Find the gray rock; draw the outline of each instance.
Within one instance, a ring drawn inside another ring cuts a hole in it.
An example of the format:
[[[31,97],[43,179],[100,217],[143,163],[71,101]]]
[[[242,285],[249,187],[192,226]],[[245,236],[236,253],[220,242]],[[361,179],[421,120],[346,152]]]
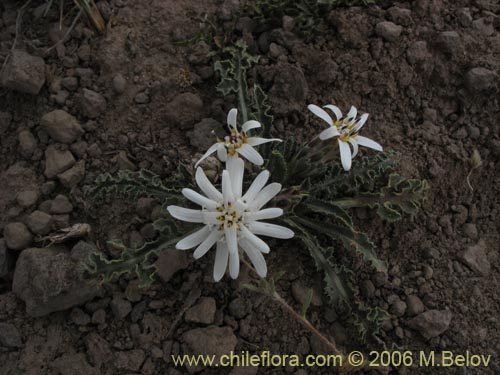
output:
[[[462,48],[460,35],[455,31],[446,31],[438,34],[437,39],[436,37],[436,42],[440,49],[446,53],[452,54],[456,54],[461,51]]]
[[[113,87],[113,90],[118,94],[122,94],[125,92],[127,83],[125,79],[122,74],[117,74],[113,79],[112,83]]]
[[[53,145],[47,147],[45,154],[45,169],[44,173],[47,178],[51,179],[70,168],[74,165],[76,161],[73,156],[71,152],[67,150],[62,151],[58,149]]]
[[[291,32],[295,27],[296,23],[294,18],[286,15],[285,14],[282,18],[282,20],[283,30]]]
[[[142,92],[140,93],[139,93],[135,96],[134,101],[138,104],[148,104],[150,101],[150,97],[147,92]]]
[[[452,319],[452,315],[451,311],[447,310],[429,310],[425,312],[420,314],[414,318],[408,321],[408,326],[413,329],[417,331],[425,338],[429,340],[442,334],[448,329]]]
[[[409,9],[402,8],[395,6],[392,7],[387,10],[389,18],[389,19],[397,24],[404,26],[408,26],[412,23],[411,10]]]
[[[486,243],[481,239],[476,245],[470,246],[460,255],[461,260],[470,268],[475,272],[480,275],[484,276],[488,276],[491,270],[491,266],[487,256]]]
[[[132,310],[132,306],[130,302],[120,297],[116,297],[110,302],[110,306],[116,319],[121,320],[125,318],[131,311]]]
[[[111,350],[108,342],[101,336],[95,332],[91,332],[85,338],[85,344],[89,358],[92,364],[98,368],[102,365],[109,362],[113,359],[113,354]]]
[[[80,98],[80,109],[84,115],[90,118],[96,118],[105,111],[107,106],[105,98],[100,94],[94,91],[84,88],[82,94]]]
[[[473,21],[472,24],[473,28],[478,31],[485,36],[490,36],[494,34],[495,33],[495,29],[492,20],[488,17],[483,17]]]
[[[287,69],[280,69],[277,73],[274,79],[274,83],[269,93],[269,99],[274,111],[279,114],[287,114],[294,111],[301,111],[304,107],[308,92],[308,86],[302,70],[294,66],[288,66]]]
[[[190,143],[200,151],[205,152],[209,147],[215,143],[217,137],[221,138],[228,134],[222,125],[217,121],[213,119],[209,118],[205,118],[200,122],[194,125],[194,129],[190,136]]]
[[[249,300],[239,297],[230,302],[229,306],[229,311],[232,316],[237,319],[242,319],[246,316],[247,316],[251,308],[251,306]]]
[[[70,314],[70,317],[73,323],[79,326],[84,326],[89,324],[91,320],[90,316],[81,309],[76,307],[77,308],[73,308]]]
[[[20,222],[14,222],[6,225],[4,229],[4,237],[7,247],[13,250],[20,250],[24,249],[30,245],[33,239],[32,235],[26,226],[26,225]]]
[[[238,341],[231,328],[226,326],[225,327],[221,327],[209,326],[211,327],[193,329],[186,332],[182,335],[182,340],[186,345],[186,353],[204,355],[213,355],[217,358],[234,350]],[[202,369],[200,367],[196,368],[188,368],[188,370]]]
[[[28,227],[34,234],[43,235],[47,235],[51,231],[52,227],[52,216],[42,211],[36,210],[29,215],[26,219],[26,223]]]
[[[398,299],[393,303],[391,304],[390,311],[393,314],[398,317],[402,317],[405,313],[407,308],[407,304],[405,302]]]
[[[201,120],[203,112],[203,101],[199,96],[192,93],[184,93],[179,95],[178,95],[170,102],[166,105],[165,112],[167,117],[166,118],[165,126],[178,126],[182,129],[192,128],[196,122]]]
[[[478,237],[478,231],[476,225],[472,223],[466,223],[463,227],[463,231],[464,233],[468,238],[475,239]]]
[[[478,92],[487,91],[495,88],[497,84],[498,77],[497,73],[491,70],[481,67],[473,68],[466,73],[464,80],[466,87],[471,91],[476,93]]]
[[[416,41],[411,44],[408,48],[407,53],[407,59],[410,64],[416,64],[426,62],[430,55],[427,47],[427,43],[424,41]]]
[[[470,12],[470,8],[461,8],[457,10],[457,17],[459,22],[461,26],[466,27],[467,27],[471,26],[473,18]]]
[[[423,303],[419,297],[415,295],[411,295],[407,297],[407,304],[406,315],[412,317],[419,314],[423,313],[425,309],[425,307]]]
[[[65,187],[72,188],[82,181],[85,175],[85,161],[80,159],[74,166],[62,173],[57,175],[57,177],[61,183]]]
[[[186,321],[191,322],[206,324],[211,324],[214,322],[216,309],[216,302],[214,298],[210,297],[201,297],[198,303],[194,306],[187,310],[185,316]]]
[[[163,250],[159,255],[155,265],[157,269],[157,273],[160,278],[163,282],[168,282],[172,278],[175,273],[188,267],[189,264],[186,251],[173,250],[169,249],[167,250]]]
[[[18,137],[19,145],[20,152],[22,156],[28,158],[32,156],[37,146],[37,142],[35,138],[32,133],[28,130],[23,130],[19,133]]]
[[[13,348],[19,348],[23,346],[21,336],[17,328],[11,324],[0,322],[0,346],[8,347]]]
[[[97,249],[95,245],[91,243],[81,240],[71,249],[71,256],[72,260],[79,262],[84,262],[87,260],[91,253],[93,253],[97,252]]]
[[[100,375],[100,371],[92,366],[87,362],[86,357],[84,353],[79,353],[75,354],[65,353],[60,357],[50,362],[50,367],[61,375]]]
[[[15,270],[12,289],[16,296],[26,303],[26,309],[28,314],[35,317],[47,315],[53,312],[65,310],[83,304],[97,296],[101,293],[98,282],[94,280],[85,280],[78,263],[71,259],[69,252],[64,248],[55,246],[44,248],[31,248],[23,251],[18,259]]]
[[[45,82],[45,65],[44,61],[41,57],[33,56],[21,50],[13,50],[5,67],[2,77],[1,76],[2,85],[13,90],[30,94],[37,95],[40,91]]]
[[[143,350],[139,349],[134,350],[117,352],[115,355],[115,359],[114,364],[117,369],[123,371],[127,371],[138,372],[145,359],[145,354]]]
[[[36,204],[40,197],[40,193],[39,190],[33,189],[28,189],[30,190],[25,190],[20,192],[16,197],[17,202],[20,206],[24,208],[28,208]]]
[[[375,28],[376,33],[381,37],[387,41],[392,42],[396,41],[399,37],[402,31],[402,27],[393,23],[393,22],[388,21],[384,21],[378,23]]]
[[[82,135],[85,133],[79,122],[75,117],[63,110],[55,110],[44,115],[41,120],[41,126],[55,141],[66,144],[69,144],[73,142]]]
[[[3,278],[8,275],[11,270],[14,261],[13,254],[7,247],[3,238],[0,238],[0,278]]]
[[[50,211],[52,214],[66,214],[72,212],[73,208],[73,206],[69,200],[65,195],[59,194],[52,202],[51,204]]]
[[[66,77],[61,80],[61,85],[65,88],[70,91],[76,91],[76,90],[78,87],[78,79],[75,77]]]

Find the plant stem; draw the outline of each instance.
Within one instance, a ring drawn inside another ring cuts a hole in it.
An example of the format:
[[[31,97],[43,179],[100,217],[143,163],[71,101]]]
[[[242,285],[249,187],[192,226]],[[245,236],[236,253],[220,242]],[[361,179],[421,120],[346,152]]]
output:
[[[244,123],[249,120],[248,119],[248,112],[246,103],[245,98],[244,89],[242,88],[247,88],[246,82],[244,82],[245,77],[243,77],[242,72],[242,68],[238,69],[237,70],[238,92],[239,110],[240,108],[242,119],[242,123]],[[240,59],[239,65],[241,68],[241,56]]]

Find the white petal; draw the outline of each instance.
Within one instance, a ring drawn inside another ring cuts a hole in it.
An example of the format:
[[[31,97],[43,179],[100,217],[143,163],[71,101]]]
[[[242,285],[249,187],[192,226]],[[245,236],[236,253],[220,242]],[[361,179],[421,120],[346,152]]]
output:
[[[249,120],[242,125],[242,129],[245,133],[252,129],[259,128],[261,127],[261,124],[257,121],[253,120]]]
[[[226,243],[223,241],[218,241],[217,243],[215,261],[213,272],[214,280],[217,282],[221,280],[225,273],[227,267],[229,254]]]
[[[207,151],[195,165],[195,168],[197,168],[199,164],[213,153],[217,150],[220,144],[221,143],[216,143],[210,147]]]
[[[236,225],[232,225],[230,228],[226,227],[224,231],[225,233],[225,237],[229,252],[232,253],[237,252],[238,250],[237,230]]]
[[[277,183],[271,183],[263,189],[261,191],[255,199],[250,203],[251,207],[257,210],[258,210],[266,204],[273,198],[281,191],[281,184]]]
[[[359,131],[365,123],[367,121],[369,114],[366,113],[362,115],[356,124],[354,128],[354,131]]]
[[[248,144],[244,144],[240,147],[235,150],[241,155],[245,157],[250,162],[259,166],[263,164],[264,162],[263,158],[262,157],[253,147]]]
[[[268,208],[255,212],[257,213],[251,213],[246,216],[249,221],[253,221],[271,219],[276,218],[282,215],[283,215],[283,210],[280,208]]]
[[[366,147],[371,148],[378,151],[383,151],[383,150],[382,146],[378,143],[366,137],[360,136],[356,136],[356,138],[355,138],[359,145]]]
[[[324,130],[319,134],[319,138],[322,140],[326,140],[339,135],[339,133],[338,129],[334,126],[330,126],[330,127]]]
[[[356,107],[352,106],[351,106],[350,110],[347,115],[346,117],[349,119],[353,119],[355,118],[357,114],[357,110]]]
[[[198,259],[200,258],[207,253],[210,248],[221,238],[223,231],[214,230],[212,231],[211,231],[207,238],[197,247],[193,254],[194,259]]]
[[[268,245],[261,239],[254,234],[247,228],[243,226],[242,225],[241,230],[244,238],[249,242],[257,249],[263,253],[269,253],[270,249]]]
[[[198,185],[208,198],[218,202],[222,201],[222,195],[212,184],[208,179],[205,174],[203,170],[204,169],[198,168],[196,171],[195,178]]]
[[[227,150],[224,144],[224,143],[220,142],[222,143],[218,143],[217,154],[218,157],[221,162],[226,162],[227,158]]]
[[[237,279],[239,272],[240,264],[239,255],[237,251],[233,253],[229,252],[229,272],[232,279]]]
[[[230,177],[232,187],[232,191],[236,199],[241,197],[242,193],[243,180],[244,174],[244,161],[237,157],[230,157],[228,160],[227,167]]]
[[[345,171],[349,171],[351,167],[352,162],[351,151],[349,146],[347,142],[340,141],[338,141],[340,153],[342,165]]]
[[[324,108],[327,108],[331,110],[335,115],[337,120],[340,120],[342,117],[342,113],[340,109],[337,106],[333,105],[325,105]]]
[[[214,212],[205,212],[207,211],[203,212],[203,223],[209,225],[219,225],[220,223],[221,222],[217,219],[220,217],[221,213],[216,211]]]
[[[199,223],[203,223],[204,219],[203,212],[200,210],[194,210],[172,205],[167,207],[168,212],[176,219],[188,222]]]
[[[232,129],[236,129],[237,127],[237,117],[238,111],[235,107],[228,112],[227,121],[227,123],[229,127],[230,131]]]
[[[230,202],[234,201],[234,197],[232,189],[230,176],[228,171],[224,170],[222,174],[222,193],[224,201],[226,205]]]
[[[204,226],[203,228],[189,235],[180,241],[176,244],[176,249],[180,250],[184,250],[192,248],[198,245],[206,239],[210,233],[210,230],[208,226]]]
[[[358,144],[355,138],[350,138],[348,142],[352,145],[353,148],[352,159],[358,154],[358,148],[359,150]]]
[[[249,224],[249,230],[253,233],[257,235],[262,235],[282,239],[288,239],[294,237],[294,232],[288,228],[278,225],[267,223],[257,222],[253,222]]]
[[[248,139],[247,137],[246,143],[251,146],[257,146],[265,143],[272,142],[282,142],[282,140],[277,138],[269,139],[262,138],[258,137],[249,137]]]
[[[242,200],[250,204],[254,199],[255,197],[262,189],[266,184],[269,178],[270,174],[270,172],[266,170],[264,170],[257,176],[245,194],[242,198]]]
[[[262,253],[252,246],[253,245],[245,240],[241,240],[240,244],[252,263],[257,273],[261,277],[266,277],[267,273],[267,266],[266,262]]]
[[[198,193],[193,190],[188,188],[184,188],[183,190],[182,188],[182,194],[189,200],[197,204],[210,210],[215,210],[218,204],[218,203]]]
[[[333,121],[330,115],[324,110],[318,106],[313,104],[309,104],[307,108],[314,114],[322,119],[330,125],[333,125]]]

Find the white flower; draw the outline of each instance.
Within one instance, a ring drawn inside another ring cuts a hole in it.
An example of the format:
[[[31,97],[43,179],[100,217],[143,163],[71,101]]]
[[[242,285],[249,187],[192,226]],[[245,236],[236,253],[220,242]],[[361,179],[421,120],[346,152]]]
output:
[[[216,143],[210,147],[200,160],[196,163],[195,168],[205,159],[213,153],[217,151],[218,158],[223,162],[225,162],[230,158],[238,157],[240,155],[252,163],[261,166],[264,162],[262,157],[254,147],[272,141],[282,141],[279,139],[268,139],[257,137],[251,137],[247,134],[249,130],[262,127],[258,121],[250,120],[244,123],[239,131],[237,127],[237,109],[234,108],[229,111],[227,118],[227,123],[231,134],[222,139],[218,139]]]
[[[333,105],[327,105],[323,107],[332,111],[337,119],[334,122],[332,118],[324,109],[312,104],[307,107],[312,113],[319,117],[331,126],[319,134],[319,138],[322,140],[338,137],[338,142],[343,169],[347,171],[351,168],[352,159],[357,155],[359,146],[364,146],[379,151],[383,151],[382,145],[368,138],[359,135],[360,130],[368,118],[368,114],[366,113],[360,116],[359,120],[356,119],[357,114],[357,110],[353,105],[346,117],[342,117],[342,113],[339,108]],[[353,147],[352,154],[349,144]]]
[[[184,221],[205,224],[202,228],[184,238],[175,245],[177,249],[184,250],[196,247],[193,255],[196,260],[206,254],[216,244],[215,263],[213,273],[215,281],[219,281],[225,273],[229,260],[229,270],[231,278],[236,279],[239,273],[240,262],[239,257],[239,249],[245,252],[260,276],[265,277],[267,273],[267,266],[263,254],[270,252],[269,246],[256,235],[261,235],[283,239],[288,239],[294,236],[293,230],[281,226],[261,221],[281,216],[284,211],[280,208],[261,208],[280,192],[282,186],[278,183],[272,183],[266,186],[270,174],[267,170],[263,171],[257,176],[243,196],[242,191],[244,168],[244,161],[239,158],[230,158],[222,175],[222,193],[217,190],[208,179],[202,169],[198,168],[195,176],[197,184],[205,196],[185,187],[182,192],[185,197],[200,206],[202,210],[197,210],[168,205],[167,209],[173,217]]]

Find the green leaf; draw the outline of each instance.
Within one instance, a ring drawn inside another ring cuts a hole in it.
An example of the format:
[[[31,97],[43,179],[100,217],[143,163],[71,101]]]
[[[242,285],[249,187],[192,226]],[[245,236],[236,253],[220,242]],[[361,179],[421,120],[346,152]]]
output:
[[[314,212],[331,216],[332,217],[337,220],[341,220],[344,225],[352,227],[352,219],[348,212],[342,208],[329,202],[322,200],[311,198],[304,202],[304,206]]]
[[[309,308],[312,301],[313,295],[313,289],[309,289],[307,293],[306,298],[302,306],[300,315],[304,318],[306,318],[307,312]]]
[[[283,156],[280,152],[275,150],[271,154],[268,161],[267,168],[271,174],[271,178],[273,182],[277,182],[283,184],[287,177],[287,164]]]

